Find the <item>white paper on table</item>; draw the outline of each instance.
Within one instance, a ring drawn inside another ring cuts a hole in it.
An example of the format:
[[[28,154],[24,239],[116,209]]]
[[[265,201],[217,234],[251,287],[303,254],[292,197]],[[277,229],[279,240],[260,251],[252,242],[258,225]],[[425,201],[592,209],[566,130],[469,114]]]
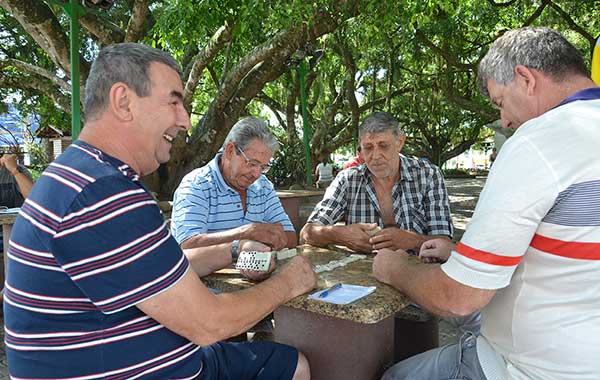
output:
[[[372,293],[376,290],[376,286],[365,286],[342,284],[340,288],[330,291],[325,297],[319,298],[319,296],[322,292],[330,290],[328,289],[324,289],[309,295],[310,299],[342,305],[348,304],[366,296]]]

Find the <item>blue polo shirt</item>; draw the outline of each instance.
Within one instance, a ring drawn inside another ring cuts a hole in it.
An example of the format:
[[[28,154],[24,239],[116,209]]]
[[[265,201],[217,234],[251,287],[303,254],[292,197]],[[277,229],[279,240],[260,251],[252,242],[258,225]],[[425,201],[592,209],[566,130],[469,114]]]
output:
[[[172,238],[156,203],[140,182],[137,174],[126,164],[81,141],[76,141],[42,173],[22,207],[13,229],[7,254],[8,262],[4,305],[6,350],[10,377],[14,379],[137,379],[141,380],[194,378],[202,370],[200,347],[168,329],[139,310],[135,305],[175,285],[189,269],[189,264],[176,241]]]
[[[294,227],[284,210],[271,182],[263,175],[246,189],[246,212],[244,212],[240,195],[225,182],[218,166],[222,155],[218,155],[206,165],[191,172],[185,176],[174,194],[171,226],[173,235],[180,244],[195,235],[225,231],[252,223],[280,223],[285,231],[294,231]]]

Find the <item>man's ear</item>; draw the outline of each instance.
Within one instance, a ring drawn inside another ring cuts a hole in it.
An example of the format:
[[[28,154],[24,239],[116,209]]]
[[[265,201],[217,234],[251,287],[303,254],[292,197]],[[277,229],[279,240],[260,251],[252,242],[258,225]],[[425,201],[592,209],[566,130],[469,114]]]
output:
[[[515,77],[520,83],[526,87],[526,92],[529,97],[535,94],[536,87],[537,83],[537,78],[534,72],[529,68],[523,65],[517,65],[515,68]]]
[[[223,154],[224,158],[225,157],[229,160],[231,160],[233,156],[236,152],[235,151],[235,147],[234,143],[230,142],[228,142],[225,146]]]
[[[398,153],[400,153],[404,145],[406,139],[406,135],[403,133],[402,132],[398,139]]]
[[[115,117],[121,121],[128,122],[133,119],[132,107],[132,90],[125,84],[121,82],[116,82],[111,88],[109,92],[109,108],[111,112]]]

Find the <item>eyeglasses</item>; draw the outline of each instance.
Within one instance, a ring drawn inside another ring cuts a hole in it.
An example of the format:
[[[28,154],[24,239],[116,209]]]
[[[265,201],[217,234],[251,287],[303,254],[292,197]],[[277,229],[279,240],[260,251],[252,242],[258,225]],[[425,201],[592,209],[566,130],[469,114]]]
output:
[[[256,160],[252,159],[249,159],[244,152],[239,146],[235,145],[234,145],[237,151],[242,155],[245,160],[246,164],[249,168],[254,169],[259,168],[261,173],[265,174],[271,169],[271,165],[269,164],[262,164]]]

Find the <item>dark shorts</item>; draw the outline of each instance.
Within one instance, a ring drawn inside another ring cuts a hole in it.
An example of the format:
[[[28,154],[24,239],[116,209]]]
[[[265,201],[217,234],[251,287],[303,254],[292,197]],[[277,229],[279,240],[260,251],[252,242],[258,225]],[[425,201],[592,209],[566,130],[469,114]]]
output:
[[[196,380],[292,380],[298,362],[298,352],[294,347],[272,342],[262,341],[260,342],[221,342],[202,348],[203,364],[203,370]]]

